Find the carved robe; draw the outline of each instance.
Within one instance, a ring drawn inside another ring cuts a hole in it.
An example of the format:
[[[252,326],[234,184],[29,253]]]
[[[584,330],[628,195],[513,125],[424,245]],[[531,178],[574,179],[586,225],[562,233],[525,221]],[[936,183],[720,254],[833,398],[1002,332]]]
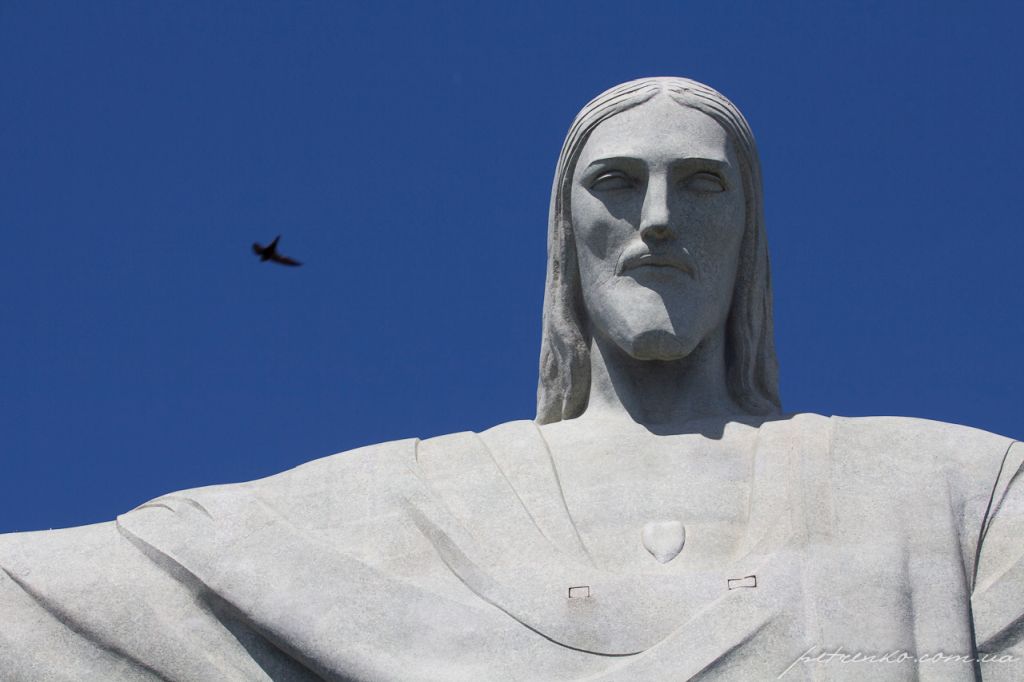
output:
[[[649,569],[611,570],[592,556],[542,429],[531,422],[511,422],[484,432],[385,443],[327,457],[263,480],[177,492],[154,500],[106,524],[0,537],[0,680],[757,680],[915,680],[1024,679],[1024,483],[1020,482],[1024,445],[967,427],[903,418],[829,418],[807,414],[763,423],[753,436],[749,475],[737,483],[746,496],[742,533],[725,559],[713,565],[688,562],[689,538],[676,558],[648,556]],[[840,660],[842,653],[891,657],[875,662]],[[644,553],[641,528],[635,528],[636,552]]]

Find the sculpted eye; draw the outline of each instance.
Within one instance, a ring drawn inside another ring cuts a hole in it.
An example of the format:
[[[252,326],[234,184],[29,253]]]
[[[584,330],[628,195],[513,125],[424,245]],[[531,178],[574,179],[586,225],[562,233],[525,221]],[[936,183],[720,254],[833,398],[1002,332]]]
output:
[[[707,172],[699,172],[690,176],[682,181],[682,185],[689,190],[700,193],[718,193],[724,191],[726,187],[724,180],[719,176],[713,173]]]
[[[636,184],[632,178],[625,173],[618,171],[609,171],[600,174],[590,183],[589,188],[596,191],[610,191],[628,189],[634,188]]]

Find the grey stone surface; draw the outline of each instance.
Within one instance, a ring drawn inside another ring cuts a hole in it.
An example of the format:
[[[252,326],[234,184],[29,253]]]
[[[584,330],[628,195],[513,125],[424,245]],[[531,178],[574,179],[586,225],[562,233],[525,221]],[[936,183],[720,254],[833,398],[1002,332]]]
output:
[[[571,127],[558,164],[552,197],[537,421],[505,423],[487,431],[380,444],[328,457],[263,480],[171,493],[101,525],[0,537],[0,680],[684,680],[907,680],[1024,679],[1024,489],[1020,481],[1024,444],[967,427],[899,417],[848,418],[781,413],[771,326],[771,296],[756,147],[742,115],[716,91],[685,79],[647,79],[616,86],[586,106]],[[889,656],[882,663],[840,657]]]

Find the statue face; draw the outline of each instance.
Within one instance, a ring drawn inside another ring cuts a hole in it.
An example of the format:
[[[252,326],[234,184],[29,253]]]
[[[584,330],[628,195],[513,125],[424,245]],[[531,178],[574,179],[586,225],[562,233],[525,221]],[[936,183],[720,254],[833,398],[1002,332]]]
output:
[[[632,357],[642,360],[675,360],[689,355],[702,341],[724,326],[730,307],[745,224],[745,200],[738,160],[725,130],[707,114],[680,105],[663,95],[598,124],[582,149],[574,171],[571,189],[571,209],[584,301],[592,334],[605,336]]]

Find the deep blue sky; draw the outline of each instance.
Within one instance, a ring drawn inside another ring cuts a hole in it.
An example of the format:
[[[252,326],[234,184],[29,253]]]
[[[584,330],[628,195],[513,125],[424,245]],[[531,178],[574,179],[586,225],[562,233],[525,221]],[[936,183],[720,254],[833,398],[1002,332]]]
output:
[[[533,416],[549,187],[562,138],[578,107],[607,86],[642,75],[685,75],[709,83],[731,97],[747,115],[759,140],[765,180],[784,406],[789,411],[923,416],[1023,437],[1024,253],[1021,12],[1012,5],[925,2],[691,3],[71,2],[0,1],[0,322],[0,532],[101,522],[169,490],[262,477],[337,451],[391,439],[473,429]],[[283,251],[308,263],[297,270],[257,263],[248,245],[279,233]]]

